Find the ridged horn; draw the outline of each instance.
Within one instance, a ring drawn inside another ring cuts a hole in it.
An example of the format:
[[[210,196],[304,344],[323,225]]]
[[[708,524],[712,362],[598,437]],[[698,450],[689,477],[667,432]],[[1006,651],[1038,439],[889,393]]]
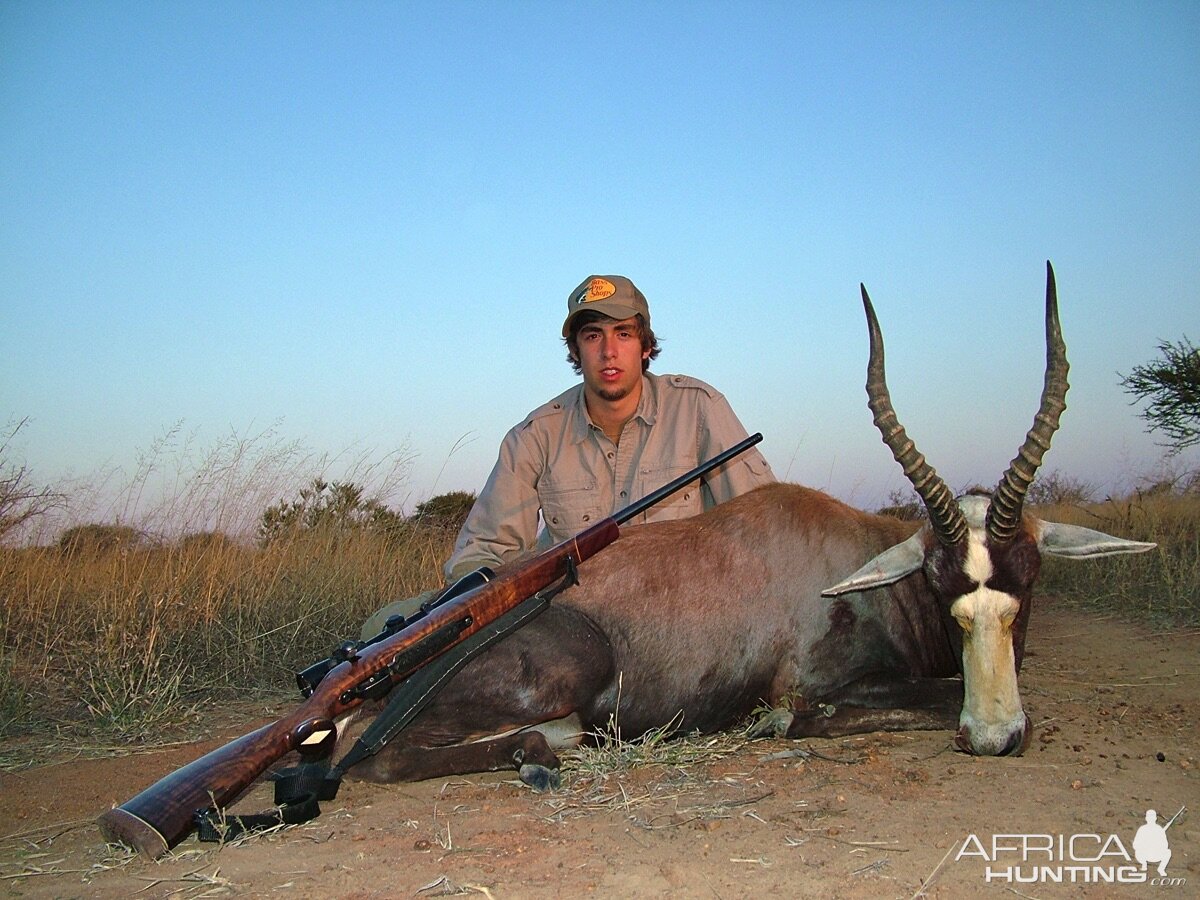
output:
[[[954,546],[964,539],[968,528],[964,517],[952,493],[908,437],[903,427],[898,421],[891,402],[885,376],[883,339],[877,318],[865,286],[860,284],[869,333],[870,347],[866,386],[869,406],[874,416],[873,420],[883,439],[928,510],[932,528],[940,543],[948,547]]]
[[[1024,498],[1048,449],[1065,407],[1065,396],[1069,387],[1067,376],[1069,368],[1059,320],[1055,277],[1051,263],[1047,260],[1046,322],[1047,364],[1040,408],[1023,444],[996,488],[986,518],[986,532],[993,543],[1008,543],[1019,529]]]

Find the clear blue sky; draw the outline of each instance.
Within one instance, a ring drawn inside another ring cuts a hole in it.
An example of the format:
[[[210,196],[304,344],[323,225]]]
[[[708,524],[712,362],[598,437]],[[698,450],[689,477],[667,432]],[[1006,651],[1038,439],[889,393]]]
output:
[[[700,376],[725,392],[779,474],[869,507],[904,482],[872,426],[863,391],[866,339],[857,285],[866,282],[885,328],[893,400],[910,433],[952,486],[996,482],[1031,424],[1042,382],[1044,260],[1055,263],[1072,372],[1067,414],[1044,467],[1113,488],[1154,467],[1161,454],[1120,388],[1118,374],[1155,357],[1158,340],[1200,335],[1200,3],[1132,3],[241,3],[7,2],[0,12],[0,420],[30,417],[16,448],[43,481],[116,467],[126,470],[177,422],[195,446],[264,430],[323,454],[408,452],[414,462],[396,503],[482,485],[505,429],[574,380],[558,338],[567,292],[588,274],[627,273],[646,293],[664,349],[655,369]]]

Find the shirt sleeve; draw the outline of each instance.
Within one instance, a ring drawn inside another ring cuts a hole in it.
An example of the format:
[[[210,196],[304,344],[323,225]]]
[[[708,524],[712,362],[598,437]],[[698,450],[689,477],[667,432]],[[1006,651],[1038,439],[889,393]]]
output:
[[[704,508],[710,508],[762,485],[776,481],[774,474],[766,460],[756,447],[752,447],[704,477]],[[749,435],[723,394],[715,393],[704,406],[699,437],[701,459],[708,459],[744,440]]]
[[[448,584],[482,565],[496,568],[514,560],[537,544],[539,501],[537,487],[542,467],[540,460],[544,455],[538,449],[531,429],[524,428],[524,423],[509,431],[501,445],[497,461],[483,489],[474,504],[456,540],[454,551],[443,567]]]

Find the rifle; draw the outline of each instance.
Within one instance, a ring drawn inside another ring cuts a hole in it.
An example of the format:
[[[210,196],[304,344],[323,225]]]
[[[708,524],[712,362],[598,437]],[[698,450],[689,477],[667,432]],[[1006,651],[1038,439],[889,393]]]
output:
[[[407,622],[392,622],[379,637],[366,644],[347,644],[296,677],[307,699],[292,713],[205,755],[164,778],[120,806],[112,808],[97,819],[105,840],[130,846],[156,860],[180,842],[196,827],[196,820],[215,810],[219,816],[274,764],[293,750],[305,761],[330,756],[337,741],[335,721],[368,700],[379,699],[427,663],[476,634],[556,582],[563,582],[574,577],[575,567],[618,539],[621,525],[708,472],[762,440],[758,432],[597,524],[533,557],[476,578],[464,587],[458,581]]]
[[[1180,810],[1173,816],[1171,818],[1163,827],[1164,832],[1178,819],[1180,815],[1186,811],[1186,806],[1181,806]]]

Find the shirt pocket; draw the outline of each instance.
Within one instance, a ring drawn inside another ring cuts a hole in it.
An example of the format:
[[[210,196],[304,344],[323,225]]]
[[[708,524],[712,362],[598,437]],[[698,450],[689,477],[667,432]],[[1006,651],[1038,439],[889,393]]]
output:
[[[646,522],[666,521],[685,518],[699,514],[703,509],[701,485],[701,479],[696,479],[647,511]],[[641,495],[644,496],[692,470],[692,466],[683,465],[643,470]]]
[[[605,516],[598,504],[598,494],[594,480],[554,481],[544,478],[537,488],[544,522],[547,530],[556,542],[573,536],[601,520]]]

